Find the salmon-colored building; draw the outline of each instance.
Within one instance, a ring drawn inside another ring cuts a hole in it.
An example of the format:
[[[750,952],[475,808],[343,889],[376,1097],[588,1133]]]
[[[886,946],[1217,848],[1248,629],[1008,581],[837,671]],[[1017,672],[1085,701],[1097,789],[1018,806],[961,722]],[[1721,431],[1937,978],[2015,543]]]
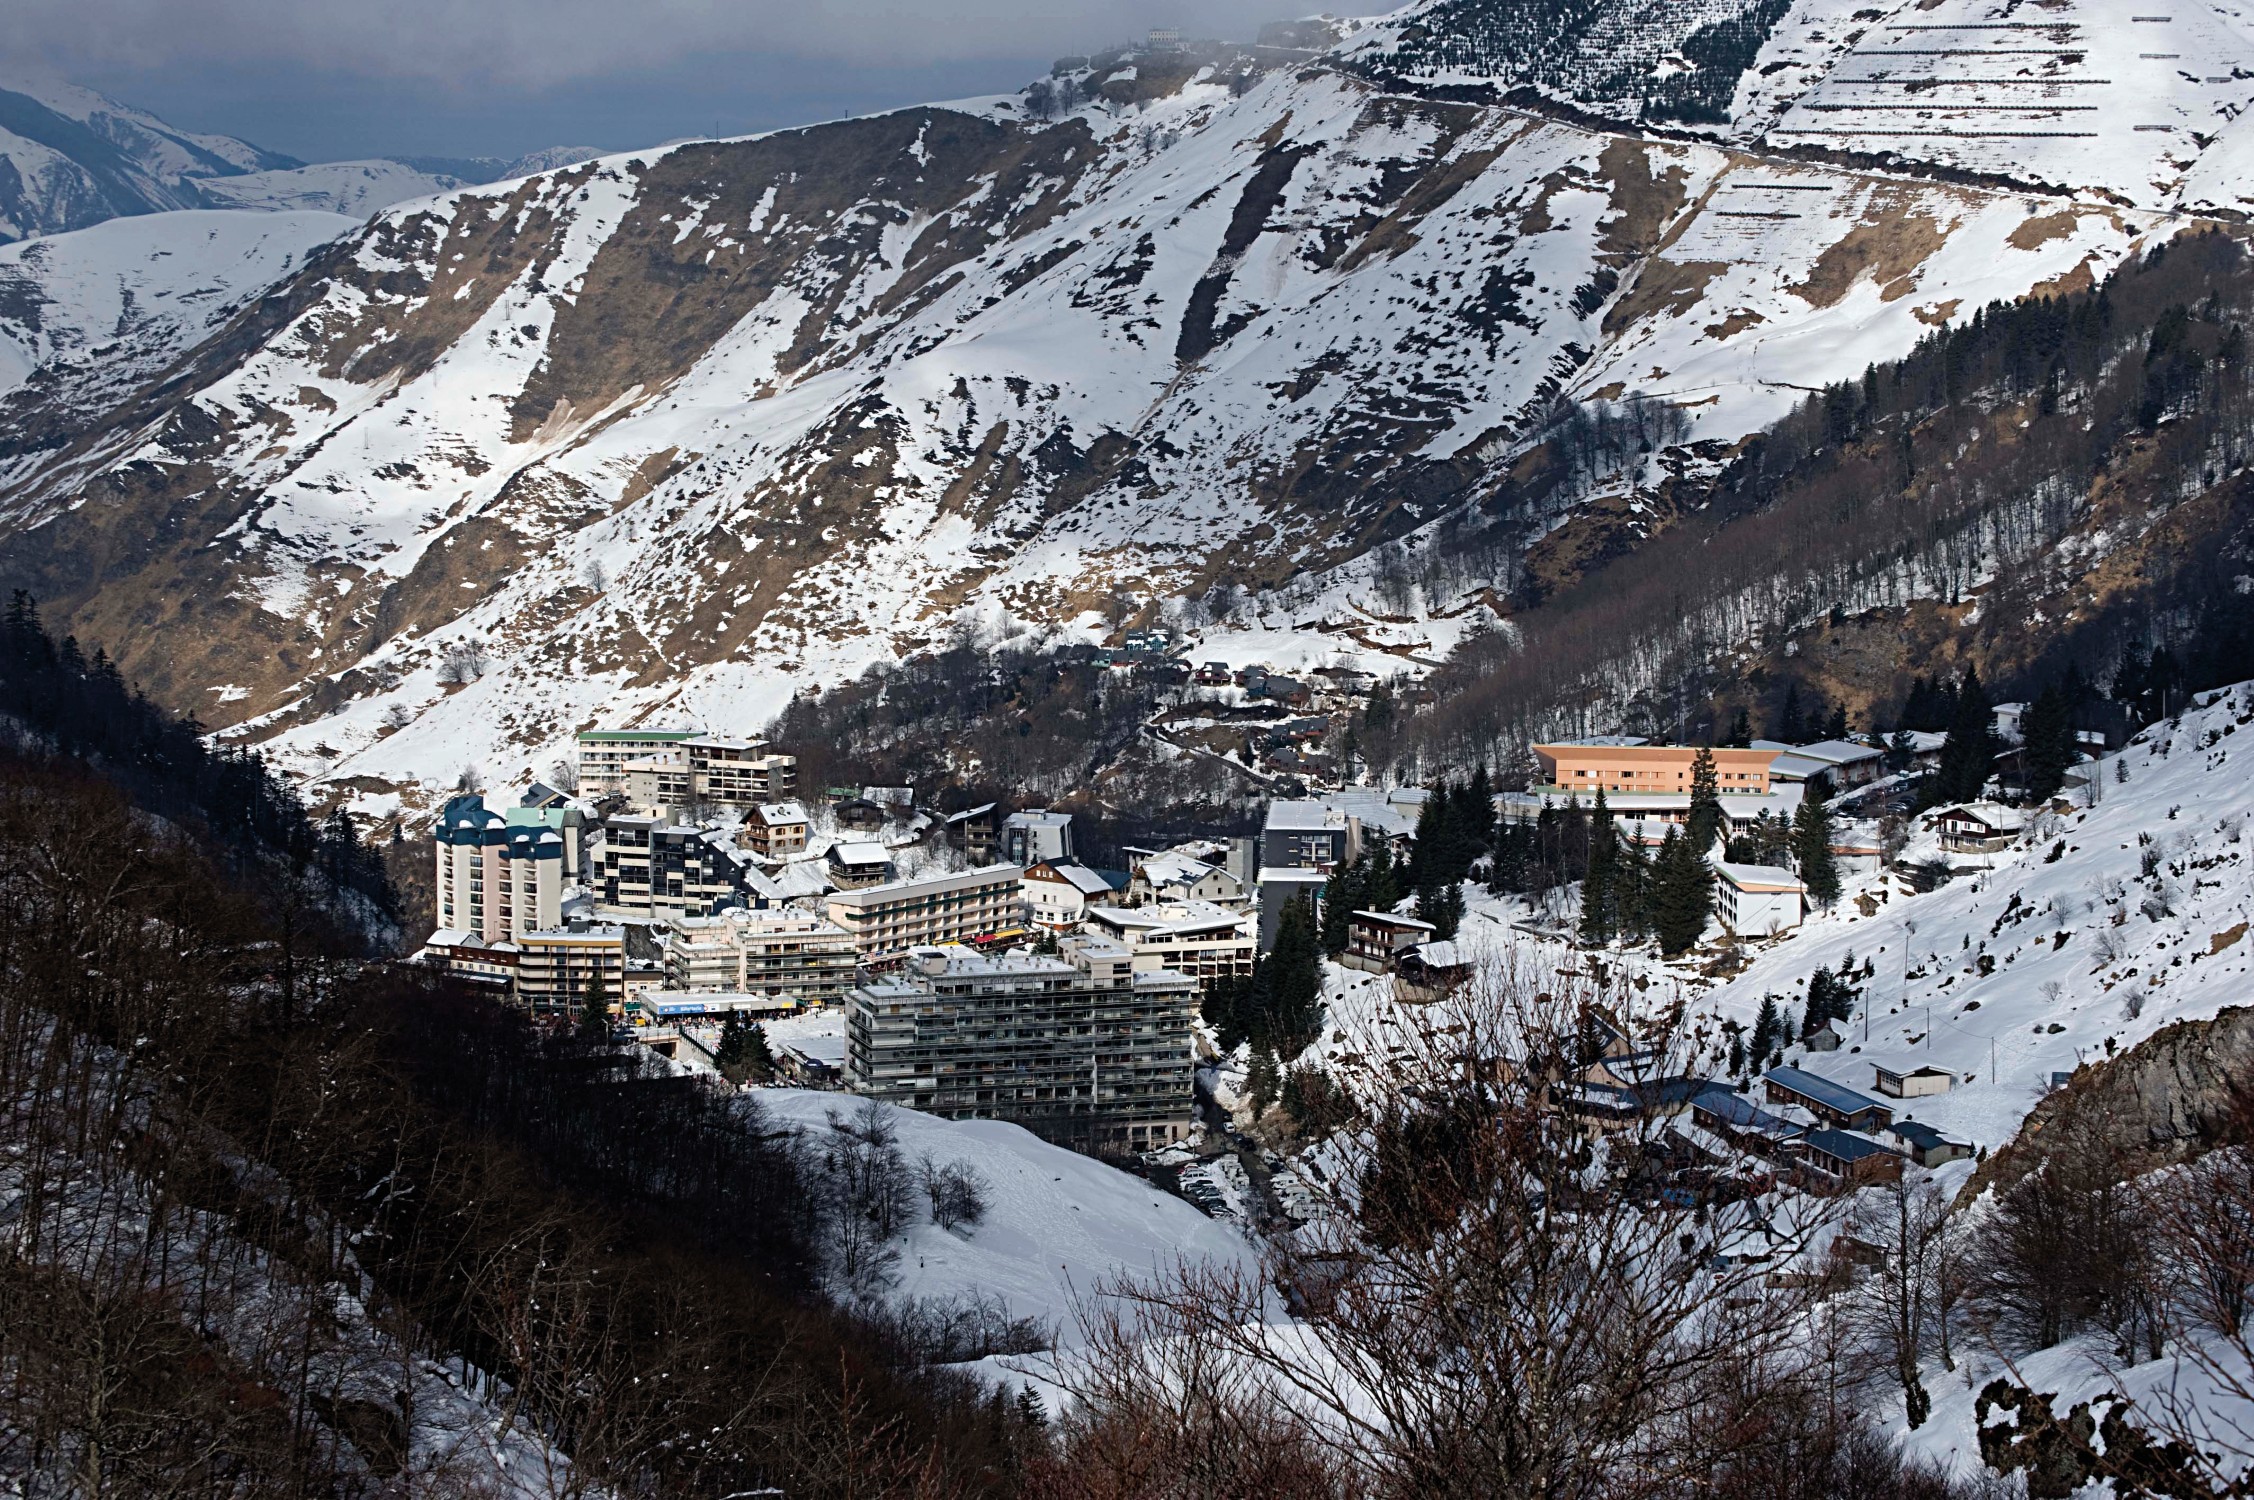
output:
[[[1593,795],[1600,787],[1608,793],[1688,793],[1691,789],[1692,765],[1698,751],[1697,747],[1553,744],[1532,747],[1546,782],[1564,791]],[[1773,750],[1715,749],[1710,752],[1714,759],[1718,793],[1725,796],[1767,795],[1770,790],[1770,766],[1781,752]]]

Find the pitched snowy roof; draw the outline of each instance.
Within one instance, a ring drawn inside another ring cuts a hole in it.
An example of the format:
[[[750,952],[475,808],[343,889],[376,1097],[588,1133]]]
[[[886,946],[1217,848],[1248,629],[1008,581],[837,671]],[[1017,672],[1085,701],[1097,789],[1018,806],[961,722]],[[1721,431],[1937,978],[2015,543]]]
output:
[[[1842,1114],[1857,1114],[1874,1108],[1891,1112],[1891,1108],[1882,1102],[1831,1080],[1795,1067],[1785,1066],[1771,1069],[1764,1076],[1764,1081],[1772,1083]]]

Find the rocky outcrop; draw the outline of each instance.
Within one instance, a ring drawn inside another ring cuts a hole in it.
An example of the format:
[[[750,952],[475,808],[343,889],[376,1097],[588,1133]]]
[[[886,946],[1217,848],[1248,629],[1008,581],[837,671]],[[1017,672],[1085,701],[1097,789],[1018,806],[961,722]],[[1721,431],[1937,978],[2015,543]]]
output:
[[[2099,1142],[2115,1155],[2125,1176],[2246,1139],[2254,1104],[2254,1008],[2232,1006],[2209,1019],[2186,1021],[2168,1027],[2120,1056],[2076,1070],[2070,1082],[2044,1098],[2028,1116],[2016,1140],[1992,1156],[1966,1185],[1961,1201],[1969,1201],[1991,1187],[2004,1188],[2041,1164],[2052,1141]]]

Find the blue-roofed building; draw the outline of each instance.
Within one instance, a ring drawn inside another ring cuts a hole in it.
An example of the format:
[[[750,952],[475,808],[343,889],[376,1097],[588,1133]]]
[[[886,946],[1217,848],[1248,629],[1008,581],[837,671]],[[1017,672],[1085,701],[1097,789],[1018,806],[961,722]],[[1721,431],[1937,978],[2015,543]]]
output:
[[[1806,1127],[1762,1108],[1756,1102],[1726,1087],[1715,1084],[1693,1098],[1691,1109],[1693,1124],[1743,1148],[1771,1157],[1780,1156],[1788,1144],[1804,1133]]]
[[[1887,1129],[1894,1120],[1891,1106],[1831,1080],[1795,1067],[1776,1067],[1765,1074],[1766,1097],[1769,1103],[1796,1106],[1805,1109],[1822,1121],[1842,1129],[1868,1131]]]
[[[484,943],[501,942],[560,922],[563,891],[570,882],[570,836],[576,839],[576,821],[566,830],[562,814],[517,807],[504,816],[487,807],[479,794],[462,794],[447,800],[433,828],[435,855],[435,922],[438,929],[465,933]]]
[[[1899,1179],[1902,1168],[1902,1156],[1866,1136],[1840,1130],[1816,1130],[1796,1141],[1794,1150],[1808,1167],[1841,1184],[1858,1184]]]
[[[1948,1138],[1931,1126],[1919,1122],[1906,1120],[1892,1124],[1889,1132],[1904,1145],[1911,1160],[1922,1166],[1935,1167],[1952,1161],[1970,1158],[1974,1153],[1970,1144]]]

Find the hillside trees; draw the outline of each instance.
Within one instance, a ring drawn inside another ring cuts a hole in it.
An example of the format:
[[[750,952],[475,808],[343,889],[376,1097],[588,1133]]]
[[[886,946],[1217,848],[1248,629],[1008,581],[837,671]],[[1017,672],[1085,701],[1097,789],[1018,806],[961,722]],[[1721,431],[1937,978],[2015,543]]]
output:
[[[1857,1427],[1805,1331],[1813,1286],[1725,1256],[1748,1232],[1747,1208],[1656,1205],[1624,1186],[1665,1128],[1659,1116],[1629,1122],[1610,1152],[1592,1153],[1571,1117],[1541,1104],[1544,1081],[1580,1055],[1581,990],[1562,994],[1554,979],[1490,968],[1474,981],[1450,1027],[1407,1033],[1393,1088],[1373,1089],[1361,1130],[1334,1138],[1358,1184],[1354,1205],[1275,1245],[1264,1267],[1194,1271],[1107,1286],[1076,1342],[1088,1355],[1052,1367],[1077,1400],[1059,1438],[1059,1456],[1097,1496],[1203,1493],[1205,1477],[1238,1481],[1252,1463],[1286,1496],[1592,1496],[1737,1500],[1944,1500],[1957,1493]],[[1821,1199],[1782,1199],[1767,1242],[1783,1258],[1809,1243],[1832,1210]],[[1259,1315],[1279,1284],[1291,1292],[1302,1336],[1281,1340]],[[1507,1054],[1527,1064],[1500,1075],[1479,1060]],[[1670,1056],[1682,1039],[1645,1029],[1653,1046]],[[1179,1470],[1154,1484],[1149,1453]]]
[[[981,1402],[958,1378],[922,1371],[919,1353],[871,1340],[821,1300],[814,1271],[828,1213],[795,1136],[770,1130],[755,1104],[655,1065],[640,1051],[550,1028],[430,975],[358,962],[353,924],[304,921],[286,973],[267,886],[228,873],[239,854],[183,823],[158,823],[76,765],[7,760],[0,775],[0,1092],[12,1102],[0,1125],[15,1211],[0,1276],[0,1341],[20,1378],[0,1383],[0,1482],[35,1493],[81,1492],[99,1470],[101,1493],[359,1496],[371,1472],[395,1474],[403,1493],[478,1494],[492,1476],[481,1433],[507,1437],[538,1488],[716,1496],[776,1485],[807,1496],[980,1493],[1014,1438],[974,1419]]]
[[[2118,271],[2094,292],[1994,306],[1925,340],[1908,357],[1824,393],[1763,434],[1706,495],[1699,515],[1520,609],[1511,641],[1469,641],[1435,685],[1440,701],[1411,724],[1416,740],[1464,759],[1520,741],[1614,730],[1625,718],[1669,733],[1692,729],[1710,693],[1742,690],[1731,674],[1746,644],[1777,645],[1836,616],[1895,618],[1921,601],[1956,602],[1978,583],[1989,606],[1957,636],[1984,672],[2051,671],[2113,651],[2125,635],[2170,646],[2188,691],[2254,676],[2254,603],[2236,587],[2254,550],[2241,479],[2254,394],[2246,364],[2219,356],[2254,316],[2254,273],[2244,249],[2224,235],[2189,234]],[[2092,485],[2101,480],[2169,498],[2151,536],[2165,538],[2136,588],[2111,594],[2062,629],[2028,630],[2025,622],[2075,586],[2058,542],[2092,521]],[[2203,355],[2196,387],[2171,397],[2164,422],[2142,426],[2150,333],[2169,308],[2186,309],[2174,338]],[[2029,425],[1964,441],[1956,403],[1969,399],[2025,413]],[[2055,384],[2054,410],[2038,399]]]
[[[1203,1002],[1202,1013],[1225,1052],[1249,1043],[1254,1051],[1289,1058],[1297,1055],[1319,1035],[1326,1014],[1322,999],[1321,942],[1312,910],[1304,897],[1294,896],[1283,908],[1271,949],[1255,961],[1251,975],[1217,979]]]

